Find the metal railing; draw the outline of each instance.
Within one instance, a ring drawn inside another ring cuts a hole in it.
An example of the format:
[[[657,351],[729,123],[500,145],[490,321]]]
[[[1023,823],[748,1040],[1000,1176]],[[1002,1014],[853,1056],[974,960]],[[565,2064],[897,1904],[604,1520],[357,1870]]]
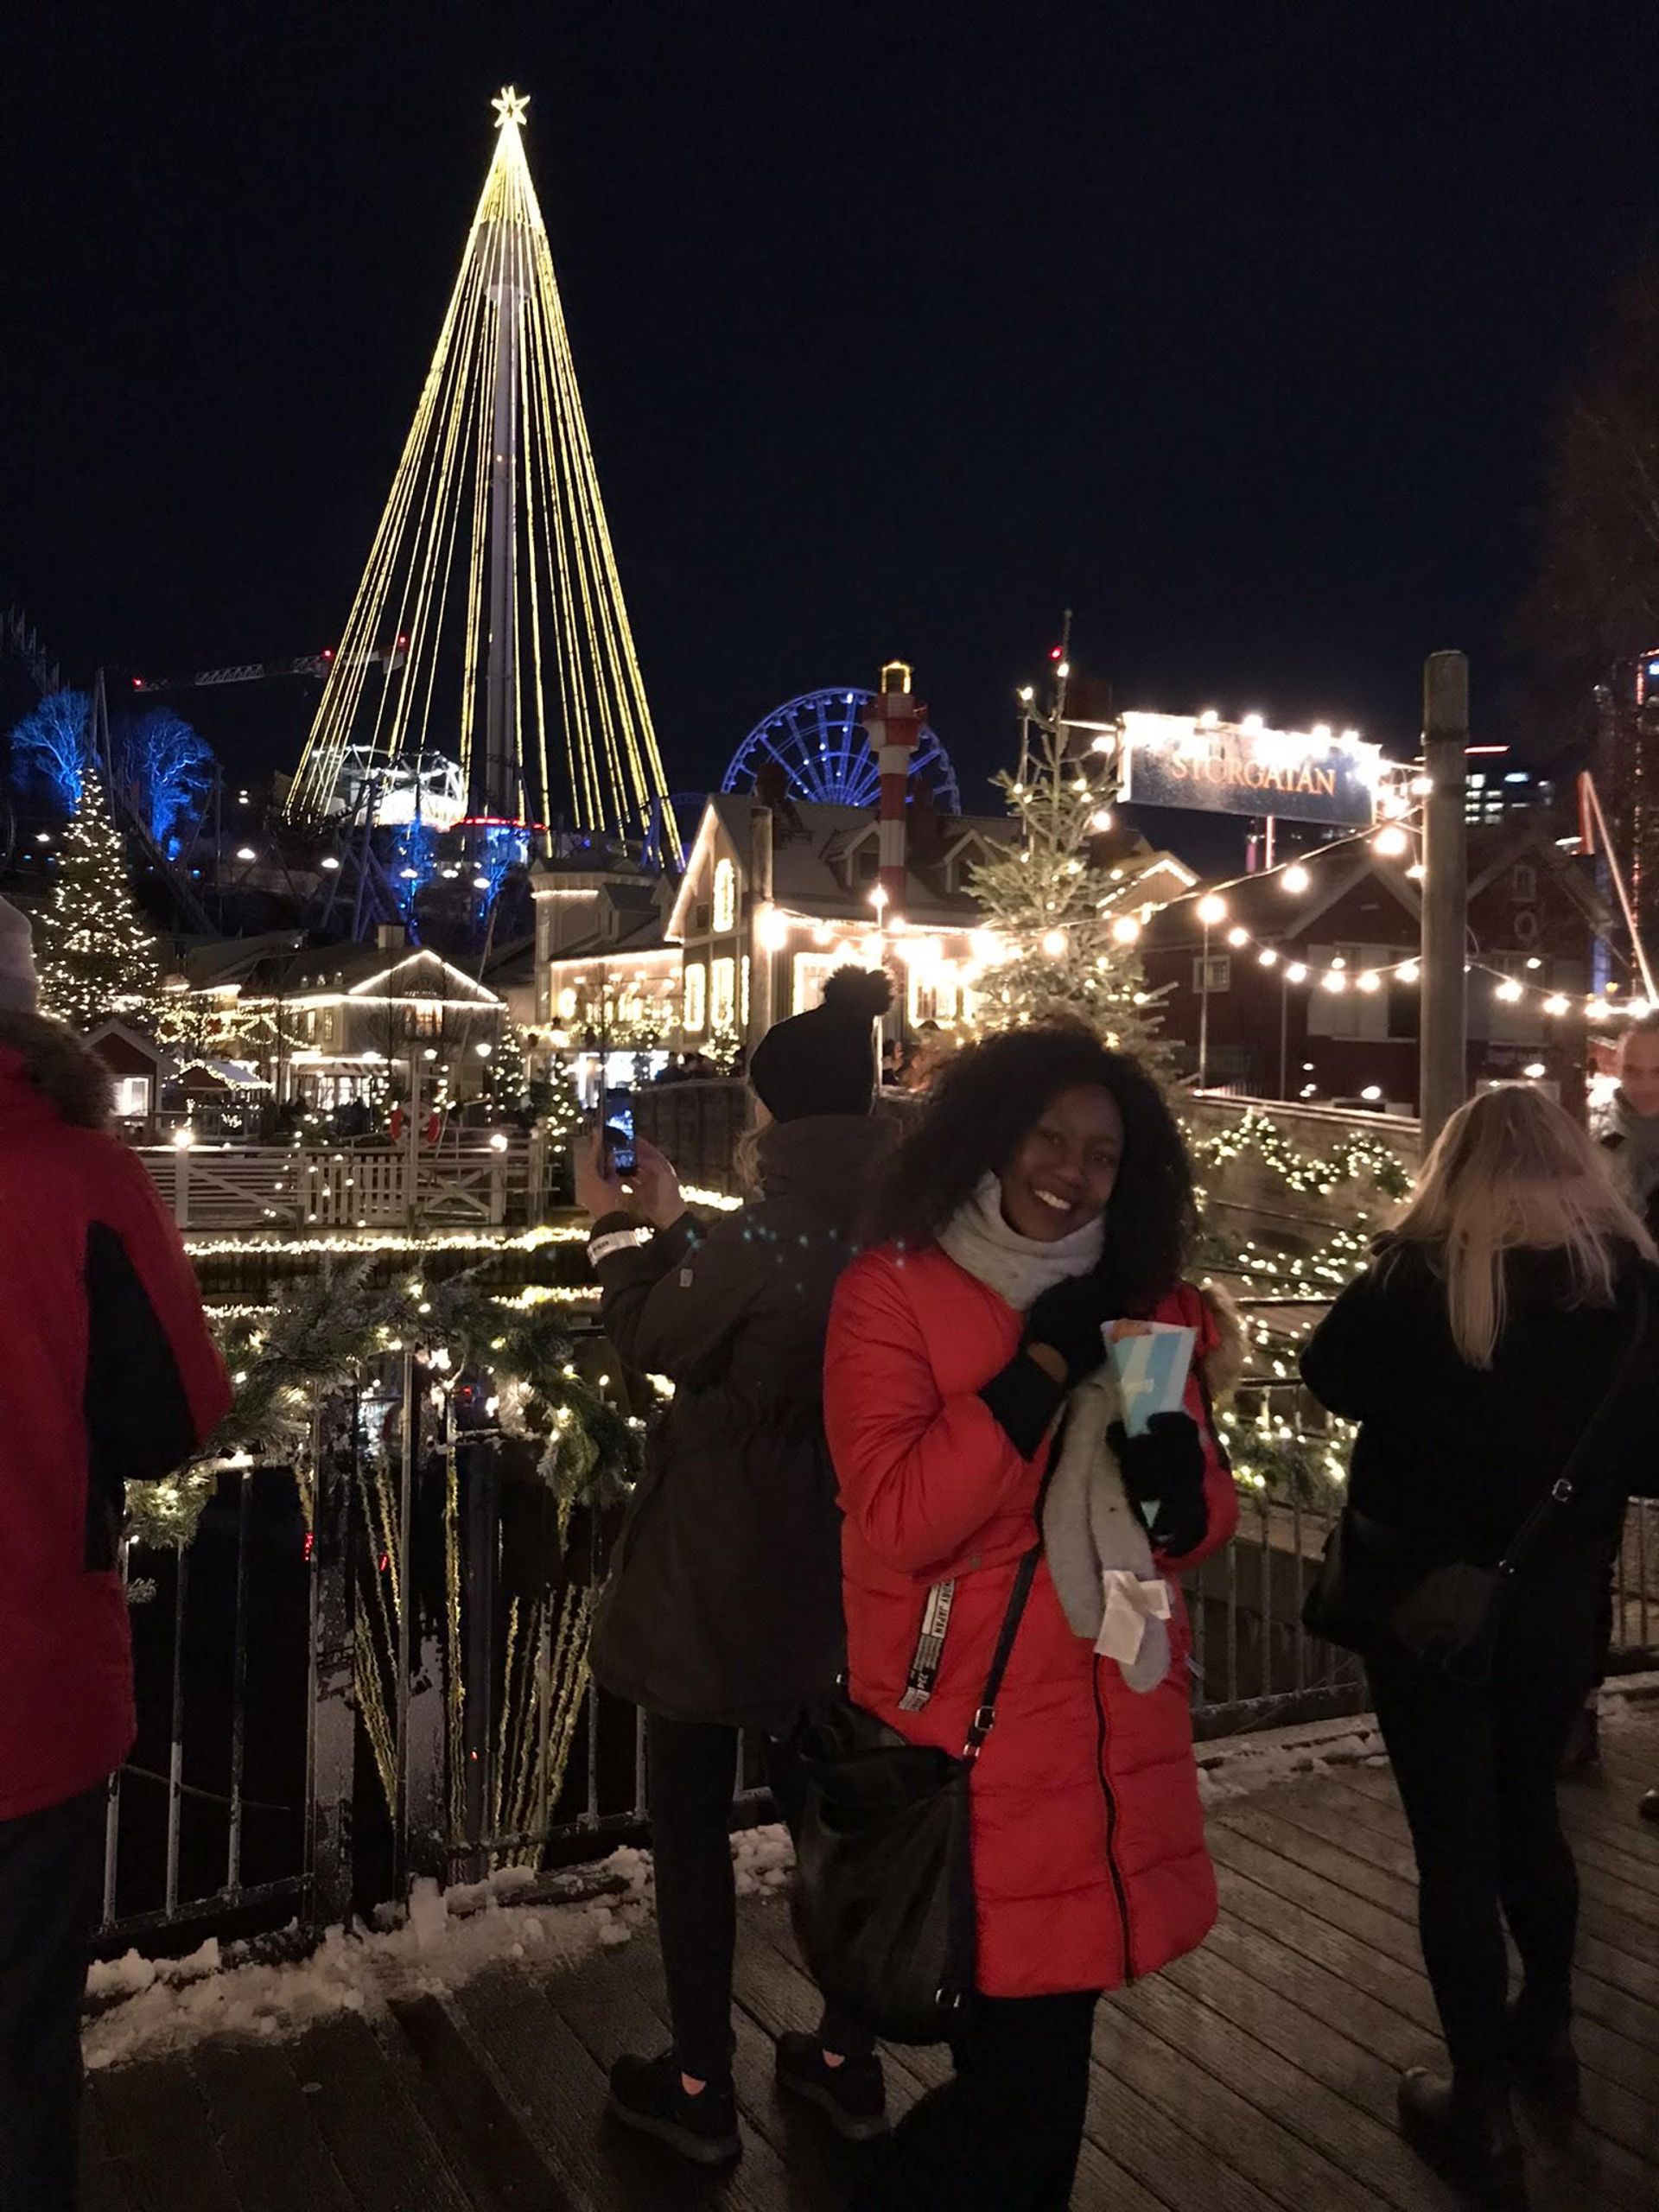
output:
[[[314,1930],[404,1894],[414,1875],[470,1881],[504,1864],[568,1865],[645,1834],[650,1796],[639,1715],[594,1686],[587,1669],[588,1631],[617,1520],[615,1510],[563,1510],[522,1440],[465,1421],[412,1351],[402,1351],[313,1410],[313,1447],[303,1475],[264,1467],[228,1469],[187,1549],[129,1547],[140,1726],[132,1760],[111,1785],[100,1948],[191,1948],[207,1935],[235,1936],[291,1922]],[[1190,1574],[1195,1732],[1207,1738],[1364,1707],[1358,1664],[1305,1635],[1300,1611],[1340,1494],[1244,1497],[1238,1540]],[[1617,1580],[1615,1665],[1659,1658],[1659,1505],[1632,1507]],[[760,1803],[757,1747],[745,1749],[734,1784],[741,1802]],[[593,1338],[576,1358],[607,1365]]]

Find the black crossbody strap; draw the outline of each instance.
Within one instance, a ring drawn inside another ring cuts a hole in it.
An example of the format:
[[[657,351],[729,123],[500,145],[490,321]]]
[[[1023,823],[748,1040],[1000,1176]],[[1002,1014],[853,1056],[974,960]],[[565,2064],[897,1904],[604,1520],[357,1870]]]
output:
[[[1558,1511],[1570,1505],[1578,1493],[1581,1477],[1611,1410],[1620,1401],[1648,1346],[1649,1304],[1645,1278],[1638,1274],[1636,1281],[1636,1317],[1633,1335],[1614,1378],[1549,1491],[1529,1514],[1499,1562],[1497,1571],[1501,1576],[1511,1576]]]
[[[976,1758],[995,1720],[995,1707],[1041,1554],[1040,1543],[1028,1550],[1020,1560],[981,1702],[970,1726],[963,1757],[970,1762]]]

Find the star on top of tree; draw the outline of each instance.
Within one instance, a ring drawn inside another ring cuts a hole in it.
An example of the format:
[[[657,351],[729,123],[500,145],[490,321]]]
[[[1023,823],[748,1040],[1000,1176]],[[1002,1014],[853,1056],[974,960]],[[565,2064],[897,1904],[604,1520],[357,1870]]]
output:
[[[515,87],[509,85],[491,102],[497,113],[496,129],[499,130],[507,125],[519,125],[526,120],[530,95],[518,93]]]

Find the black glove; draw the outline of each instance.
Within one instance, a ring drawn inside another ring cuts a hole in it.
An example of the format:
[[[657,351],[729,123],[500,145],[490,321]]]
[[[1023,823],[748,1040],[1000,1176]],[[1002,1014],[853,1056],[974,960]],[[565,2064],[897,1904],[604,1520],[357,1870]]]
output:
[[[1156,1548],[1170,1557],[1179,1559],[1197,1548],[1207,1533],[1208,1510],[1205,1495],[1205,1453],[1198,1426],[1185,1412],[1173,1411],[1152,1414],[1143,1434],[1129,1436],[1121,1421],[1111,1424],[1106,1439],[1122,1470],[1128,1495],[1145,1522],[1147,1509],[1155,1504],[1158,1511],[1148,1529]]]
[[[1109,1317],[1101,1287],[1093,1274],[1064,1280],[1039,1295],[1028,1312],[1020,1348],[1014,1360],[987,1383],[979,1394],[1023,1458],[1033,1457],[1068,1389],[1102,1363],[1106,1355],[1101,1326]],[[1065,1381],[1058,1381],[1027,1355],[1033,1344],[1047,1347],[1066,1363]]]
[[[1027,1313],[1022,1344],[1042,1344],[1053,1350],[1066,1363],[1066,1387],[1071,1388],[1099,1368],[1107,1357],[1102,1325],[1114,1316],[1109,1312],[1105,1293],[1097,1277],[1091,1273],[1062,1281],[1039,1294]]]

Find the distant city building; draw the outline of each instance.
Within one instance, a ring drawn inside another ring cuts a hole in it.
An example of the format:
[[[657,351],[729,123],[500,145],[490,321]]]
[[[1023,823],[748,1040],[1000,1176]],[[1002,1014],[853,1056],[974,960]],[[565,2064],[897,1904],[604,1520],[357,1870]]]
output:
[[[1510,747],[1495,745],[1469,747],[1466,761],[1465,817],[1471,827],[1494,823],[1517,811],[1554,805],[1556,788],[1554,779],[1545,779],[1516,763]]]

